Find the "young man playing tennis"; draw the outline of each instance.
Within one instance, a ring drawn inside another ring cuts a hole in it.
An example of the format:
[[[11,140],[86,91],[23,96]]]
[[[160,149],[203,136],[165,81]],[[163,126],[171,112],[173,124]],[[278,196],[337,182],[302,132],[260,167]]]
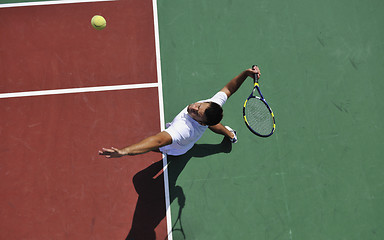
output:
[[[166,154],[175,156],[182,155],[192,148],[195,143],[199,140],[207,128],[218,134],[228,137],[234,144],[237,141],[236,132],[228,127],[224,127],[220,122],[223,116],[222,106],[230,96],[236,92],[248,76],[253,77],[255,73],[260,77],[260,69],[256,66],[251,69],[247,69],[234,78],[229,82],[216,94],[210,99],[191,104],[184,108],[174,119],[171,123],[167,124],[167,129],[157,134],[147,138],[135,144],[119,149],[112,147],[111,149],[103,148],[98,154],[104,155],[108,158],[112,158],[121,157],[127,155],[133,155],[142,154],[151,151],[159,151]]]

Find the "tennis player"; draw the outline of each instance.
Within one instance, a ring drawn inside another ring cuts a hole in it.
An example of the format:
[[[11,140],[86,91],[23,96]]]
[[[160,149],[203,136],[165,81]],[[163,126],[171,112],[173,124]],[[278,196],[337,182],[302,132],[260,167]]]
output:
[[[234,94],[243,83],[247,77],[253,77],[256,73],[260,78],[260,69],[256,66],[242,72],[225,85],[219,92],[215,94],[212,98],[194,103],[187,106],[175,117],[171,123],[167,123],[165,130],[155,135],[149,137],[135,144],[119,149],[113,147],[109,149],[104,147],[98,154],[111,158],[115,158],[127,155],[134,155],[146,153],[152,151],[159,151],[167,155],[178,156],[183,154],[190,150],[193,146],[201,137],[206,130],[208,128],[215,133],[223,135],[228,138],[233,143],[237,143],[236,131],[227,126],[224,126],[220,123],[223,117],[223,111],[222,107],[229,97]]]

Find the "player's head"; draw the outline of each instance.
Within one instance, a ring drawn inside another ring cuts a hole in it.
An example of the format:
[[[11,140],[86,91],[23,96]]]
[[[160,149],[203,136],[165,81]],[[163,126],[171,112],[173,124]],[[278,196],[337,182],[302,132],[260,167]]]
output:
[[[209,106],[205,111],[205,124],[209,126],[212,126],[217,124],[220,123],[223,117],[223,110],[221,106],[216,103],[212,102],[209,102]]]
[[[187,109],[188,113],[191,117],[202,125],[206,125],[211,126],[218,124],[222,120],[223,116],[223,110],[221,106],[213,102],[199,102],[191,104],[190,104]]]

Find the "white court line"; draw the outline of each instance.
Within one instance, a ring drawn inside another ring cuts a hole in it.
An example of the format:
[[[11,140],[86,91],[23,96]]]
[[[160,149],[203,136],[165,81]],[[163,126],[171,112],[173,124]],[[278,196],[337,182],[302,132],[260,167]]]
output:
[[[145,83],[141,84],[137,84],[121,85],[108,86],[90,87],[76,88],[62,89],[48,90],[30,91],[22,92],[4,93],[0,93],[0,99],[5,98],[27,97],[36,96],[56,95],[61,94],[70,94],[77,93],[96,92],[107,91],[122,90],[133,89],[150,88],[157,87],[160,85],[157,83]]]
[[[162,81],[161,63],[160,50],[159,30],[158,19],[158,15],[157,0],[153,0],[153,8],[154,26],[155,36],[156,58],[157,68],[158,86],[159,106],[160,112],[160,116],[161,130],[163,131],[165,127],[164,106],[163,98]],[[166,210],[167,234],[168,240],[173,240],[172,229],[171,211],[170,204],[170,199],[168,171],[167,155],[163,153],[163,163],[164,189]]]
[[[67,4],[79,3],[96,2],[100,2],[113,1],[117,1],[115,0],[58,0],[56,1],[48,1],[30,2],[12,3],[0,4],[0,8],[22,7],[29,6],[43,6],[48,5]]]

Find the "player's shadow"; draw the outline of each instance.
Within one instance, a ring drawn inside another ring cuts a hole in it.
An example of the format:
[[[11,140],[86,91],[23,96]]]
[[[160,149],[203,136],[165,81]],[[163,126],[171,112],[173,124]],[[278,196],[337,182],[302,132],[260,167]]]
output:
[[[131,228],[126,240],[155,240],[156,236],[155,229],[161,221],[165,218],[166,214],[163,171],[163,161],[162,159],[137,173],[133,178],[133,183],[137,193],[139,194],[134,214]],[[176,198],[178,199],[179,209],[178,219],[181,226],[181,213],[185,203],[185,196],[181,187],[176,185],[177,179],[191,158],[200,158],[220,153],[227,153],[231,152],[232,148],[231,144],[228,139],[224,138],[222,142],[218,144],[195,144],[195,146],[185,154],[181,156],[167,156],[168,166],[168,179],[171,204]],[[182,227],[179,231],[184,235]],[[163,237],[158,236],[161,240]],[[166,235],[164,239],[168,239]]]

